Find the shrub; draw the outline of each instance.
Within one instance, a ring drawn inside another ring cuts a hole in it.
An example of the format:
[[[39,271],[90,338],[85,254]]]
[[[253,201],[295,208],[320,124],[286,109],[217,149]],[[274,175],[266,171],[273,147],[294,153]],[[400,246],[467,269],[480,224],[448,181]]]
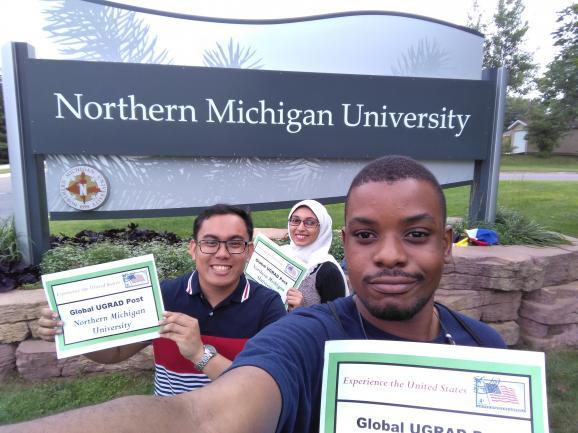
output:
[[[83,266],[87,266],[99,264],[129,258],[133,256],[130,247],[121,243],[103,242],[101,243],[91,244],[84,249],[84,255]]]
[[[568,244],[569,242],[561,235],[546,229],[533,220],[512,209],[500,207],[497,211],[496,216],[495,223],[478,222],[468,223],[466,217],[458,223],[454,224],[454,234],[463,234],[467,228],[486,228],[495,230],[498,234],[501,245],[522,245],[545,246]]]
[[[169,245],[163,242],[155,242],[139,244],[124,243],[118,242],[103,242],[86,245],[74,244],[64,244],[47,251],[42,258],[41,267],[43,273],[52,273],[87,266],[149,254],[154,254],[159,280],[171,278],[184,274],[192,269],[192,262],[187,250],[185,242]]]
[[[5,219],[0,219],[0,263],[20,262],[21,256],[17,243],[17,237],[13,219],[9,218]]]
[[[52,249],[51,249],[44,253],[40,265],[40,267],[43,274],[52,273],[82,267],[84,262],[84,250],[80,245],[65,244]]]
[[[188,252],[188,242],[183,242],[172,245],[160,242],[150,242],[152,243],[140,244],[135,246],[131,252],[136,256],[150,254],[154,255],[156,267],[161,280],[166,279],[175,278],[194,269],[194,264]]]
[[[509,134],[508,136],[503,136],[502,140],[502,144],[501,148],[502,154],[509,154],[513,152],[513,147],[512,138]]]
[[[329,253],[334,256],[339,263],[344,257],[344,250],[342,241],[341,236],[341,230],[333,230],[333,236],[332,243],[330,248]]]
[[[17,236],[13,219],[6,219],[4,220],[0,218],[0,292],[4,292],[12,290],[19,286],[36,282],[39,277],[39,270],[37,266],[25,266],[21,260],[22,258],[17,242]]]

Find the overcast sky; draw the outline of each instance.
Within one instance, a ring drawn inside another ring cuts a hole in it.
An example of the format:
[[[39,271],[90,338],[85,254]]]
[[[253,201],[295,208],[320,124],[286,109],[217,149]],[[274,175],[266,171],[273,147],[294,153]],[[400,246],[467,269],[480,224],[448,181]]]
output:
[[[472,0],[294,0],[279,2],[272,0],[213,0],[207,1],[187,0],[118,0],[118,2],[131,3],[144,7],[157,8],[161,7],[167,10],[205,16],[236,18],[279,18],[293,16],[303,16],[350,10],[367,10],[400,11],[438,19],[460,25],[465,25]],[[43,0],[16,0],[12,1],[2,0],[0,4],[0,45],[4,46],[8,41],[19,41],[28,42],[37,47],[44,43],[46,37],[42,30],[44,23],[41,10],[43,6]],[[528,21],[530,26],[526,40],[526,49],[535,54],[533,59],[543,67],[553,58],[555,53],[552,43],[551,32],[557,28],[556,12],[572,4],[574,0],[525,0],[526,9],[524,18]],[[487,19],[491,17],[496,8],[497,0],[478,0],[485,9]]]

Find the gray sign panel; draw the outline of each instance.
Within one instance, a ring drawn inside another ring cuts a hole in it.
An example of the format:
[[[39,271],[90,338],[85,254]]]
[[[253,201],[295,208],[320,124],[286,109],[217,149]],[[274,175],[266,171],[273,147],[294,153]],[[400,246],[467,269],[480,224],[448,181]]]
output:
[[[488,81],[310,73],[153,65],[28,59],[24,70],[26,114],[30,123],[30,135],[33,152],[39,154],[113,154],[138,155],[242,157],[246,156],[275,157],[372,158],[388,153],[403,154],[422,159],[448,160],[485,159],[491,136],[488,128],[493,116],[494,83]]]

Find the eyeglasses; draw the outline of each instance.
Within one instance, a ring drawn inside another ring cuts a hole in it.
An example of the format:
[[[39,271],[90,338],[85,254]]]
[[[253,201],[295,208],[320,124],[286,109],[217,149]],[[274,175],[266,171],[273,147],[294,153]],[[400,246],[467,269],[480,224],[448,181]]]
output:
[[[310,228],[311,228],[315,227],[319,225],[319,221],[313,218],[300,219],[299,217],[290,217],[288,221],[291,226],[299,226],[302,222],[305,227]]]
[[[231,240],[223,241],[211,239],[207,240],[201,240],[197,242],[199,246],[201,252],[205,254],[216,254],[220,247],[220,244],[224,244],[227,251],[231,254],[241,254],[246,251],[248,245],[253,242],[242,240]]]

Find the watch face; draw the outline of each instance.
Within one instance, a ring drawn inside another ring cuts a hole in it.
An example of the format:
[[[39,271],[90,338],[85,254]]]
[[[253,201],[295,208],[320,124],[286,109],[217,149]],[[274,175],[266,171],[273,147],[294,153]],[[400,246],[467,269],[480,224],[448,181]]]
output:
[[[214,356],[217,352],[215,347],[211,345],[207,344],[205,346],[204,344],[205,352],[205,353],[209,353]]]

